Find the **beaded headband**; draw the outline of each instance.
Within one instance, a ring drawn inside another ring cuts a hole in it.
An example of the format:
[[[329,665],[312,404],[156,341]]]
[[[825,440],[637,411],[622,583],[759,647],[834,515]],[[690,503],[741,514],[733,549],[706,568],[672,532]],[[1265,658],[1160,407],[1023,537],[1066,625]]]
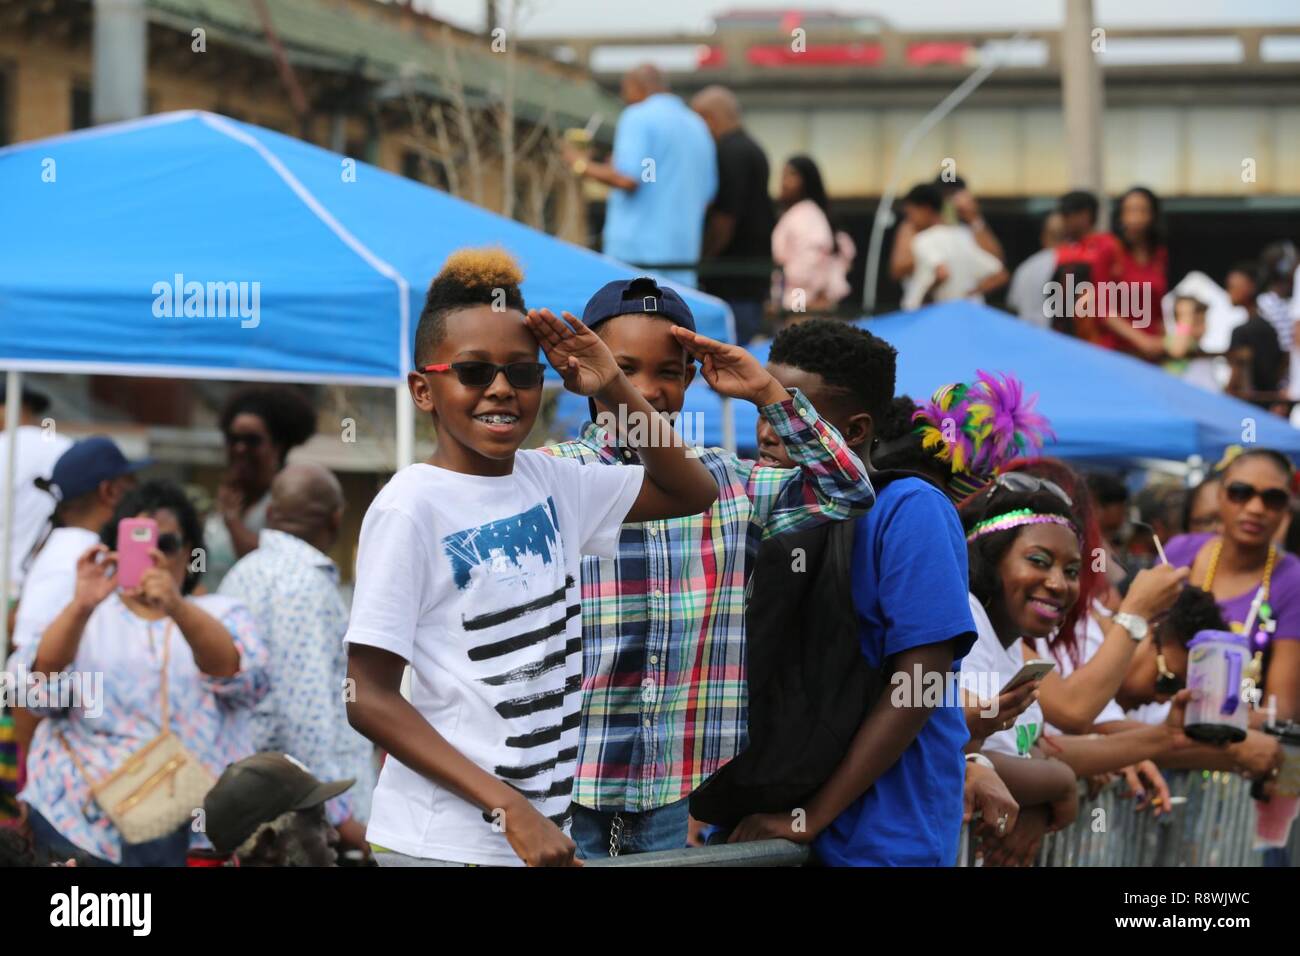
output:
[[[1068,528],[1078,537],[1080,533],[1072,521],[1062,515],[1037,513],[1028,508],[1021,508],[978,522],[971,530],[966,539],[969,542],[985,535],[1033,524],[1055,524]]]

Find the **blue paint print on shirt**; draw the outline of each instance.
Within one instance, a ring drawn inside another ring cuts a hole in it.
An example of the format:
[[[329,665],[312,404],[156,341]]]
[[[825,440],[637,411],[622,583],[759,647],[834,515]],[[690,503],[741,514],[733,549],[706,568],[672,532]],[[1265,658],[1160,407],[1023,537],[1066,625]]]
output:
[[[472,574],[475,568],[484,567],[493,574],[526,574],[530,563],[538,559],[543,566],[552,565],[558,540],[558,521],[553,500],[548,496],[544,506],[541,502],[524,512],[451,534],[443,538],[441,544],[450,561],[458,591],[470,587]]]

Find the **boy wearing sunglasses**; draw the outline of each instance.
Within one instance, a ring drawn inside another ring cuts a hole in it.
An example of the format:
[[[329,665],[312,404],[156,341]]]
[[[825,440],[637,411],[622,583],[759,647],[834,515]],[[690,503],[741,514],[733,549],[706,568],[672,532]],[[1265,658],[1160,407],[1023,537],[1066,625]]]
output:
[[[530,433],[540,405],[543,368],[537,361],[538,341],[570,390],[650,412],[599,338],[575,318],[525,311],[518,265],[501,250],[465,250],[452,255],[431,285],[416,334],[415,367],[408,380],[412,400],[435,424],[439,443],[429,460],[400,470],[374,500],[363,521],[349,631],[348,720],[389,755],[376,788],[367,835],[381,863],[412,857],[452,865],[563,865],[573,863],[574,844],[565,833],[577,746],[581,675],[579,561],[582,554],[612,554],[621,522],[675,517],[708,508],[717,494],[708,472],[678,443],[642,451],[642,468],[592,470],[520,447]],[[399,692],[407,663],[413,670],[410,702]]]
[[[598,332],[654,416],[679,414],[698,359],[705,382],[721,395],[754,403],[796,463],[793,469],[760,467],[720,448],[694,449],[720,490],[717,502],[702,514],[676,520],[625,524],[615,557],[583,561],[584,647],[582,730],[574,795],[574,837],[585,857],[681,848],[688,841],[688,796],[743,748],[748,724],[745,661],[746,586],[761,540],[777,533],[865,514],[875,497],[862,463],[798,389],[786,389],[746,350],[697,335],[691,310],[676,292],[646,277],[604,285],[587,303],[583,321]],[[549,452],[592,466],[587,471],[623,471],[645,456],[602,426],[625,421],[635,429],[638,416],[597,395],[589,422],[576,440],[549,447]],[[643,419],[643,432],[662,431]]]

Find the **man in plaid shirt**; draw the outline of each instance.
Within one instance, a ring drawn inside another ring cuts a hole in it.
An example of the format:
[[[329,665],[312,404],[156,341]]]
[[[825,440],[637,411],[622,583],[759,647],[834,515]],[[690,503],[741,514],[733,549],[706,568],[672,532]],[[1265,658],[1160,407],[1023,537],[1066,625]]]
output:
[[[853,519],[869,510],[875,498],[864,466],[798,390],[786,391],[746,350],[696,335],[691,310],[674,291],[644,278],[607,284],[588,303],[582,320],[601,335],[632,382],[660,414],[679,413],[698,358],[706,383],[723,396],[752,401],[785,444],[797,469],[769,468],[717,448],[698,451],[721,490],[710,511],[687,518],[623,525],[617,559],[583,559],[583,707],[577,771],[574,784],[572,836],[582,857],[680,848],[687,843],[688,795],[743,748],[746,734],[745,631],[746,582],[761,539],[822,521]],[[545,450],[589,464],[617,466],[637,461],[615,438],[620,430],[659,425],[627,421],[626,413],[597,406],[578,438]]]

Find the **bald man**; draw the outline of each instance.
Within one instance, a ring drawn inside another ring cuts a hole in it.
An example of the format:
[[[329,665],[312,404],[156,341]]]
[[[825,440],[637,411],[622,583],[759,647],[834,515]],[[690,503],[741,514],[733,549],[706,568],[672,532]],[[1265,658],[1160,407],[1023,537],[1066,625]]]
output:
[[[732,91],[718,84],[704,88],[691,100],[691,108],[703,118],[716,143],[719,188],[707,213],[702,258],[717,263],[700,285],[704,290],[729,302],[735,318],[739,344],[745,345],[760,331],[764,307],[770,293],[771,257],[771,236],[776,220],[768,190],[769,166],[765,151],[743,129],[740,105]]]
[[[347,723],[345,704],[346,651],[343,642],[349,616],[338,586],[338,569],[327,553],[338,540],[345,503],[341,485],[332,473],[316,463],[291,463],[281,470],[271,485],[267,527],[259,534],[258,547],[235,564],[222,581],[218,592],[238,598],[251,609],[270,654],[271,691],[253,713],[254,749],[288,753],[323,780],[357,779],[358,786],[326,804],[326,815],[339,832],[344,848],[369,852],[363,831],[375,778],[371,745]]]
[[[615,131],[613,152],[608,163],[596,162],[567,143],[563,147],[564,158],[575,175],[610,186],[603,235],[604,253],[691,287],[696,284],[693,266],[700,258],[705,213],[718,185],[714,144],[705,122],[670,91],[661,70],[648,63],[629,70],[622,79],[621,94],[627,106],[619,118]],[[682,269],[664,268],[675,265],[688,265]]]

